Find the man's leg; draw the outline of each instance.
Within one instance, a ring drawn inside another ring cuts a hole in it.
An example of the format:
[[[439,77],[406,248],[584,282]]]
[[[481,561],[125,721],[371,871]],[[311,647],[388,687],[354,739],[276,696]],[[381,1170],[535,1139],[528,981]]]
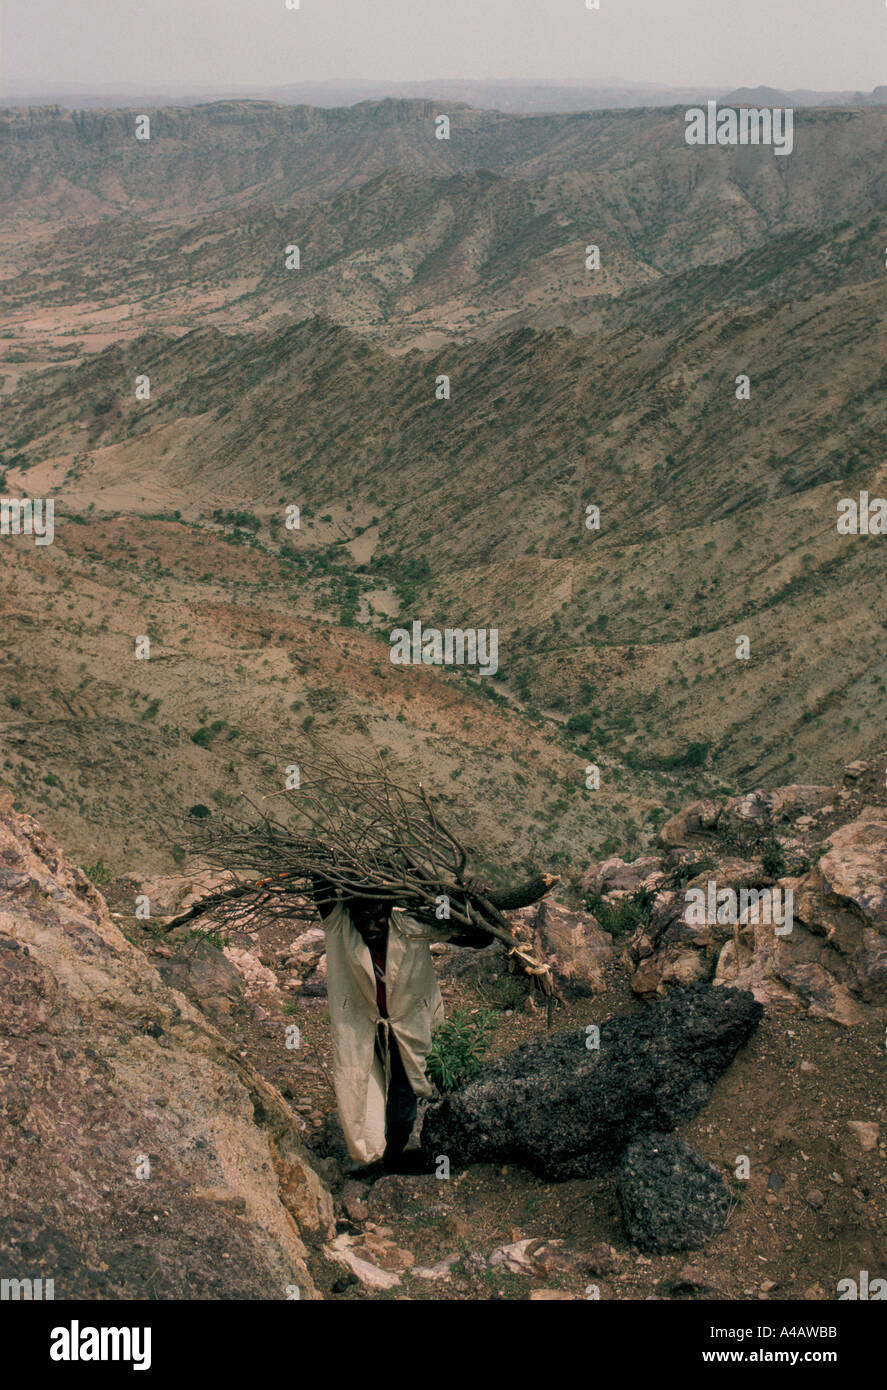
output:
[[[387,1163],[398,1159],[407,1145],[415,1122],[417,1110],[417,1099],[408,1080],[393,1032],[388,1031],[390,1078],[386,1109],[386,1148],[383,1162]]]

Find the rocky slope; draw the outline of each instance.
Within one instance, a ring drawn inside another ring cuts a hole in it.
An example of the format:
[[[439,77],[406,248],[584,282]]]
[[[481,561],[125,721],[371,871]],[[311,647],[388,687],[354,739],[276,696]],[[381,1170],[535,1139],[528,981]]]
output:
[[[335,1132],[321,933],[286,922],[218,948],[185,930],[168,939],[132,912],[136,889],[171,911],[186,883],[122,881],[107,888],[116,915],[34,821],[0,802],[0,989],[3,997],[0,1105],[6,1123],[1,1190],[3,1277],[55,1278],[56,1297],[289,1298],[475,1298],[833,1297],[838,1278],[877,1268],[887,1235],[883,1093],[887,852],[886,755],[850,766],[840,787],[790,787],[686,807],[663,827],[658,848],[633,863],[614,857],[589,866],[583,884],[592,912],[552,902],[514,915],[514,924],[551,962],[564,997],[552,1037],[497,953],[434,948],[447,1007],[494,1008],[498,1062],[430,1119],[425,1142],[453,1157],[452,1181],[404,1176],[359,1183],[350,1178]],[[475,1138],[504,1077],[513,1115],[536,1115],[534,1147],[555,1152],[559,1135],[576,1158],[578,1108],[569,1104],[553,1129],[528,1066],[562,1057],[549,1083],[564,1090],[594,1055],[585,1049],[589,1020],[601,1025],[600,1067],[623,1040],[648,1127],[680,1126],[680,1143],[651,1133],[611,1172],[622,1143],[638,1131],[638,1102],[620,1098],[624,1067],[583,1099],[610,1110],[577,1174],[550,1160],[519,1162],[528,1131],[518,1122],[515,1141],[460,1155],[458,1136],[446,1135],[446,1115],[472,1113]],[[678,910],[688,888],[710,880],[722,885],[796,888],[794,931],[773,952],[773,934],[722,926],[688,933]],[[659,1012],[673,1019],[674,1065],[656,1044]],[[700,1030],[700,1049],[686,1049],[685,1006]],[[298,1054],[283,1044],[294,1021],[303,1035]],[[748,1181],[733,1173],[737,1154],[751,1156]],[[713,1023],[720,1002],[727,1011],[723,1043]],[[644,1056],[659,1078],[650,1089]]]
[[[607,913],[629,892],[650,896],[648,918],[631,939],[630,949],[637,965],[631,985],[642,998],[655,998],[674,984],[707,979],[748,989],[766,1006],[796,1009],[851,1026],[887,1009],[887,752],[848,766],[841,787],[790,786],[715,802],[695,802],[663,825],[659,839],[667,852],[661,860],[647,858],[635,867],[613,860],[590,872],[586,880],[592,892],[609,889],[599,898]],[[743,921],[740,896],[744,890],[764,891],[779,910],[749,907]],[[691,908],[706,899],[705,922]],[[789,917],[783,911],[788,894],[793,905]],[[713,916],[707,905],[712,898],[718,908]]]
[[[318,1294],[308,1266],[309,1248],[331,1233],[331,1198],[304,1148],[282,1095],[247,1064],[233,1041],[226,1041],[181,993],[165,986],[157,972],[112,922],[99,894],[32,819],[14,814],[8,792],[0,796],[0,1109],[4,1126],[0,1169],[0,1271],[4,1278],[53,1278],[56,1298],[316,1298]]]

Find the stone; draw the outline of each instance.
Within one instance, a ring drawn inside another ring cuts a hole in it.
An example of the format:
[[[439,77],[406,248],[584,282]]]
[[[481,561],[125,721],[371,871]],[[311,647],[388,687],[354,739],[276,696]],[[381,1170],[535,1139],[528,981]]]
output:
[[[453,1266],[459,1262],[460,1257],[457,1252],[446,1257],[432,1266],[414,1266],[410,1271],[412,1277],[430,1280],[437,1280],[450,1277]]]
[[[698,836],[715,831],[720,808],[718,804],[709,800],[698,800],[688,805],[664,823],[659,832],[659,842],[665,849],[689,847]]]
[[[606,969],[614,957],[612,936],[601,930],[592,914],[566,909],[559,904],[543,901],[538,908],[533,925],[536,947],[544,963],[549,965],[561,992],[573,997],[580,997],[602,992],[606,986]]]
[[[545,1177],[559,1179],[590,1176],[616,1164],[625,1145],[645,1132],[669,1130],[695,1114],[719,1077],[754,1032],[764,1011],[748,992],[698,985],[676,990],[642,1012],[612,1019],[600,1025],[600,1048],[589,1049],[586,1029],[565,1032],[529,1043],[486,1065],[477,1078],[427,1109],[420,1140],[429,1160],[436,1154],[447,1154],[452,1164],[516,1161]]]
[[[857,1140],[861,1149],[867,1152],[874,1150],[877,1146],[880,1135],[880,1125],[876,1122],[854,1121],[847,1121],[847,1127]]]
[[[356,1239],[344,1231],[322,1249],[327,1258],[342,1265],[366,1288],[372,1291],[383,1291],[400,1286],[402,1273],[408,1268],[412,1261],[411,1253],[401,1250],[385,1237],[370,1233]]]
[[[675,985],[688,985],[709,979],[713,971],[713,965],[700,950],[676,945],[670,945],[662,948],[641,963],[634,972],[631,981],[632,991],[647,1001],[666,993],[668,988]]]
[[[620,1161],[617,1188],[625,1231],[631,1243],[648,1252],[660,1253],[699,1248],[710,1242],[723,1228],[729,1208],[729,1191],[721,1175],[711,1163],[683,1141],[673,1136],[658,1134],[648,1136],[629,1145]]]
[[[538,1239],[526,1238],[508,1245],[498,1248],[491,1253],[488,1261],[490,1268],[506,1268],[509,1272],[529,1275],[535,1273],[535,1266],[532,1256],[532,1252],[535,1247],[543,1243]]]
[[[593,1246],[586,1252],[587,1268],[588,1273],[595,1275],[602,1276],[613,1274],[618,1267],[621,1258],[614,1247],[602,1242]]]
[[[719,1287],[715,1279],[698,1266],[686,1264],[679,1272],[672,1286],[674,1291],[695,1291],[709,1293],[715,1293],[719,1291]]]
[[[632,893],[660,870],[660,860],[653,856],[643,856],[629,863],[617,857],[611,857],[587,871],[580,881],[585,892],[606,896],[612,892]]]
[[[772,927],[763,922],[740,925],[737,937],[725,944],[718,960],[714,983],[746,988],[766,1007],[787,1006],[849,1027],[862,1022],[867,1016],[853,992],[851,972],[837,953],[796,918],[790,937],[776,937]]]
[[[368,1188],[363,1184],[352,1180],[345,1183],[341,1194],[342,1205],[347,1215],[352,1221],[359,1222],[367,1220],[370,1214],[366,1199]]]
[[[175,954],[158,962],[157,969],[165,984],[184,993],[215,1021],[223,1024],[240,1011],[244,1005],[243,981],[237,967],[227,959],[222,951],[202,936],[175,937]]]
[[[244,991],[249,998],[264,992],[276,992],[278,987],[277,978],[273,970],[264,965],[256,953],[229,945],[223,949],[224,956],[237,970],[241,977]]]
[[[863,760],[858,760],[846,765],[844,772],[844,781],[851,783],[857,781],[865,774],[868,769],[868,764]]]
[[[857,820],[838,828],[828,839],[828,849],[819,862],[825,896],[834,903],[854,910],[865,923],[882,934],[887,933],[887,812],[883,808],[865,807]]]

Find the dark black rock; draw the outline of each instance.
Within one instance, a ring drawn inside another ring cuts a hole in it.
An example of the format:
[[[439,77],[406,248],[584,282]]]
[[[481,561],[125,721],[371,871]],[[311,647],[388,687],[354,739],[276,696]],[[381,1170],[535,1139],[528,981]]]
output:
[[[586,1030],[565,1032],[540,1042],[529,1043],[485,1067],[478,1078],[429,1108],[423,1125],[422,1144],[430,1156],[446,1154],[454,1164],[515,1161],[550,1179],[586,1177],[614,1165],[629,1142],[646,1133],[668,1131],[692,1116],[707,1098],[713,1085],[758,1026],[763,1010],[748,991],[698,984],[672,993],[643,1012],[610,1020],[600,1027],[600,1050],[588,1050]]]
[[[629,1240],[643,1250],[659,1253],[699,1249],[723,1229],[729,1206],[729,1191],[721,1175],[709,1161],[683,1141],[673,1136],[657,1134],[634,1142],[625,1150],[619,1166],[618,1191],[624,1227]]]

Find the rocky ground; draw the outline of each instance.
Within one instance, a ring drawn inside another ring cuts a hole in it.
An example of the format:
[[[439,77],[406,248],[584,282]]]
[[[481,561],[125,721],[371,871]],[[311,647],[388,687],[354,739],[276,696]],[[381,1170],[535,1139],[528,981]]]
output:
[[[563,900],[515,915],[515,924],[550,960],[564,999],[552,1022],[556,1035],[646,1017],[692,985],[706,997],[724,987],[747,989],[764,1009],[759,1023],[678,1124],[677,1138],[715,1217],[711,1237],[703,1221],[686,1250],[653,1250],[636,1219],[648,1202],[638,1178],[662,1161],[667,1141],[641,1136],[648,1150],[560,1180],[509,1159],[452,1163],[451,1173],[351,1178],[334,1113],[321,935],[309,923],[284,925],[226,943],[134,916],[134,886],[150,894],[153,915],[182,902],[182,885],[118,881],[106,890],[108,905],[33,824],[3,808],[0,853],[0,964],[5,972],[0,1101],[11,1139],[4,1142],[3,1199],[17,1214],[2,1247],[3,1271],[16,1260],[48,1275],[63,1262],[73,1290],[95,1296],[286,1297],[286,1286],[329,1299],[836,1298],[838,1280],[887,1277],[887,801],[887,756],[849,766],[839,787],[787,787],[686,808],[663,826],[656,850],[630,865],[614,858],[590,866],[581,883],[564,886]],[[495,949],[480,953],[435,947],[445,1004],[494,1013],[493,1057],[548,1039],[547,1019]],[[708,885],[781,889],[795,894],[792,932],[780,937],[762,924],[686,922],[687,890]],[[151,1182],[134,1176],[134,1155],[155,1154]]]

